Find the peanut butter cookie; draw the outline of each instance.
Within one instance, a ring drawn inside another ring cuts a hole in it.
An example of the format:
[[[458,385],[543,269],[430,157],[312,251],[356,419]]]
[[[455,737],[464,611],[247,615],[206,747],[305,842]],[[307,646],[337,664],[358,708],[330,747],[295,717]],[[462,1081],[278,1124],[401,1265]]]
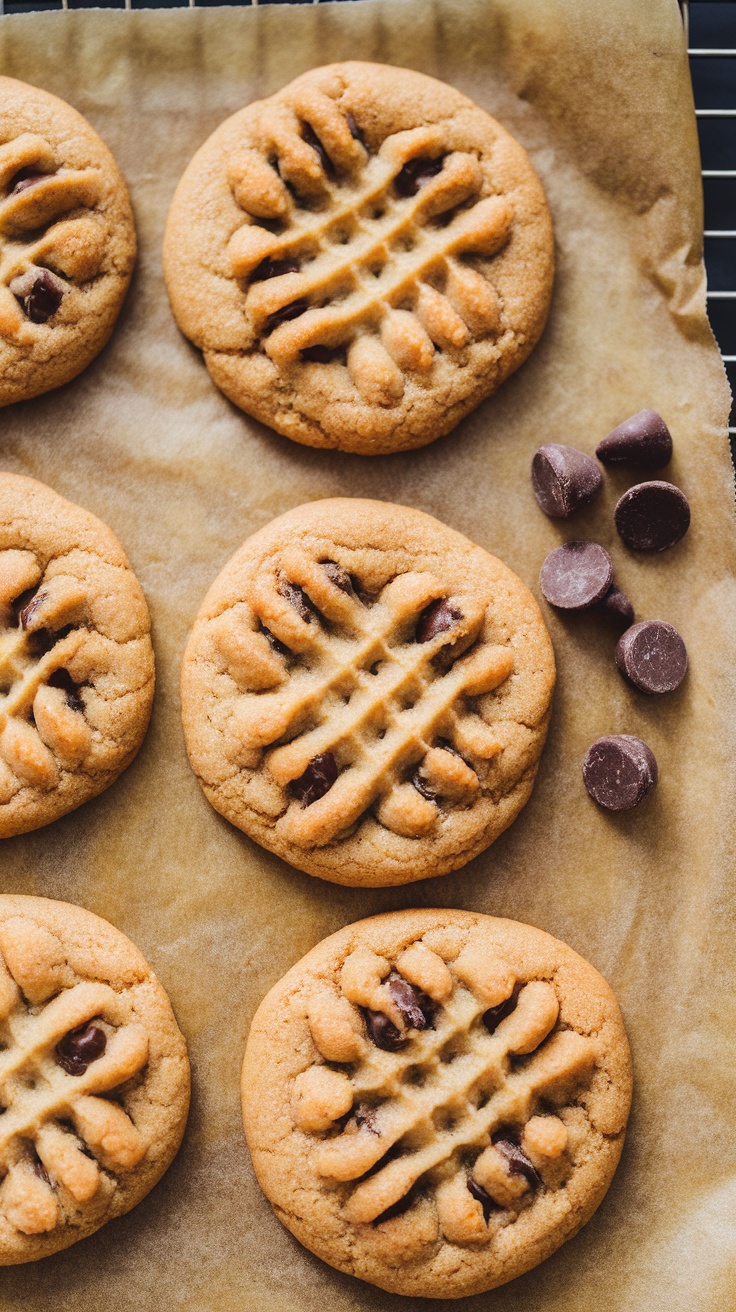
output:
[[[0,472],[0,838],[28,831],[50,822],[103,791],[132,761],[145,735],[153,699],[154,665],[149,616],[142,590],[117,539],[103,523],[36,480]]]
[[[68,104],[47,92],[7,77],[0,78],[0,407],[59,387],[80,373],[102,349],[112,332],[131,277],[136,250],[134,221],[126,186],[110,152],[87,121]]]
[[[4,895],[0,897],[0,1103],[0,1265],[17,1264],[47,1256],[91,1234],[110,1219],[128,1212],[150,1191],[169,1166],[181,1142],[189,1105],[189,1068],[186,1047],[164,989],[136,947],[109,923],[75,905],[34,897]]]
[[[419,447],[446,433],[518,368],[534,347],[546,323],[553,278],[553,230],[543,190],[523,148],[499,123],[452,87],[411,70],[350,61],[313,69],[267,100],[253,103],[224,122],[198,151],[180,181],[170,211],[164,243],[165,275],[174,314],[182,331],[202,350],[211,378],[236,405],[299,443],[373,455]]]
[[[554,674],[552,646],[536,603],[522,582],[501,562],[430,516],[406,507],[358,499],[332,499],[295,508],[249,538],[222,571],[205,598],[186,647],[182,674],[183,721],[190,761],[208,800],[226,817],[266,847],[304,871],[338,883],[360,885],[401,884],[454,870],[487,847],[513,820],[530,795],[547,729]]]
[[[528,925],[458,910],[421,910],[388,913],[350,925],[317,945],[266,995],[251,1025],[242,1074],[244,1126],[258,1180],[278,1217],[306,1247],[336,1268],[398,1294],[447,1299],[485,1291],[516,1277],[547,1257],[588,1222],[611,1182],[622,1149],[631,1096],[631,1061],[617,1000],[596,970],[563,943]]]

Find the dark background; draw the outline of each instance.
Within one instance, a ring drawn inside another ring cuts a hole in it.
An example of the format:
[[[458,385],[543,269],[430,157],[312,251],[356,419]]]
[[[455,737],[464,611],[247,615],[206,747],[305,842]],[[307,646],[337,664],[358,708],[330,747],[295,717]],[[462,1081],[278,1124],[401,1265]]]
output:
[[[689,30],[690,60],[701,148],[705,205],[705,259],[708,275],[710,320],[723,355],[732,390],[736,391],[736,0],[680,0]],[[0,0],[0,13],[7,13],[68,8],[125,8],[125,0],[13,0],[12,0]],[[130,8],[186,7],[190,0],[130,0]],[[735,404],[731,416],[732,449],[736,460],[736,408]],[[259,0],[259,4],[312,3],[321,0]],[[198,6],[221,4],[224,0],[195,0]],[[734,298],[722,299],[712,293],[732,290]],[[228,0],[234,4],[249,5],[253,0]],[[724,53],[705,54],[701,51]]]

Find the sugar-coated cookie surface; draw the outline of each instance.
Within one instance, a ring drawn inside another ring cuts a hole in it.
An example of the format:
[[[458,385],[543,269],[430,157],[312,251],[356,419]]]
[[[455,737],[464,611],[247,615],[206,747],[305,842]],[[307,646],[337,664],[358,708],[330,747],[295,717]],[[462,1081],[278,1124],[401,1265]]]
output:
[[[89,123],[67,103],[38,88],[10,78],[0,77],[0,406],[35,396],[69,381],[82,371],[106,344],[119,313],[131,276],[136,254],[136,236],[128,192],[112,155]]]
[[[384,502],[338,498],[296,507],[249,538],[224,568],[204,600],[187,644],[182,671],[182,711],[189,759],[207,798],[221,813],[264,846],[306,872],[344,885],[401,884],[457,869],[490,844],[510,824],[530,795],[547,729],[555,671],[551,642],[535,601],[520,579],[500,561],[424,512]]]
[[[524,361],[538,340],[546,321],[553,279],[553,231],[544,192],[524,149],[499,123],[451,86],[411,70],[350,61],[311,70],[266,100],[253,103],[226,120],[199,149],[181,179],[170,210],[164,244],[165,275],[174,314],[181,329],[202,352],[213,380],[235,404],[292,439],[307,445],[376,454],[419,447],[446,433]]]
[[[94,1232],[107,1221],[132,1209],[153,1187],[171,1163],[181,1142],[189,1106],[189,1067],[186,1047],[163,987],[137,948],[110,923],[77,906],[38,897],[4,895],[0,897],[0,1104],[0,1266],[42,1259]]]
[[[540,1262],[579,1230],[602,1201],[621,1155],[633,1079],[628,1044],[616,998],[600,974],[565,944],[529,925],[458,910],[420,910],[387,913],[348,926],[317,945],[266,995],[251,1025],[242,1074],[244,1126],[257,1177],[277,1216],[305,1246],[332,1265],[394,1293],[451,1299],[499,1286]]]
[[[154,689],[154,662],[147,605],[140,586],[117,539],[105,524],[37,480],[0,472],[0,838],[32,830],[51,821],[100,793],[128,766],[141,745],[149,721]]]

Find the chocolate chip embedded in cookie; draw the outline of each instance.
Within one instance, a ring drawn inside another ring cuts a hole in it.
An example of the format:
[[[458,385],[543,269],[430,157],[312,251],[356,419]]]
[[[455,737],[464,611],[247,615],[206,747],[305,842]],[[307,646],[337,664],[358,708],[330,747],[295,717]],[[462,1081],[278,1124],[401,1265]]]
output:
[[[596,970],[564,944],[532,926],[462,911],[425,909],[390,913],[352,924],[319,944],[287,973],[262,1002],[251,1026],[242,1073],[244,1126],[257,1176],[278,1217],[306,1247],[333,1266],[398,1294],[447,1299],[491,1289],[535,1266],[576,1233],[601,1203],[621,1154],[631,1096],[631,1057],[616,998]]]
[[[78,907],[44,898],[2,895],[0,903],[0,1105],[0,1266],[32,1261],[63,1249],[135,1206],[162,1176],[177,1152],[185,1126],[189,1100],[189,1070],[186,1047],[163,988],[135,946],[111,924]]]
[[[221,813],[264,846],[301,869],[337,883],[376,886],[403,883],[455,870],[489,845],[509,825],[529,797],[546,734],[555,664],[547,631],[531,593],[505,565],[457,533],[419,511],[382,502],[336,498],[297,507],[250,537],[225,567],[204,600],[187,644],[182,671],[182,712],[189,759],[207,798]]]
[[[37,88],[6,77],[0,78],[0,406],[38,395],[69,381],[88,365],[108,340],[122,305],[134,265],[136,249],[135,228],[126,186],[108,149],[85,119],[62,100]]]
[[[496,121],[451,86],[406,69],[351,62],[311,70],[268,99],[251,104],[221,125],[193,158],[179,184],[169,215],[164,244],[165,276],[174,314],[182,331],[201,349],[213,380],[234,403],[295,441],[372,455],[422,446],[447,432],[524,361],[538,340],[547,317],[553,277],[553,231],[543,190],[524,150]]]
[[[101,521],[33,479],[0,473],[0,839],[37,828],[70,811],[106,788],[133,759],[145,735],[153,699],[154,663],[147,606],[139,584],[115,536]]]

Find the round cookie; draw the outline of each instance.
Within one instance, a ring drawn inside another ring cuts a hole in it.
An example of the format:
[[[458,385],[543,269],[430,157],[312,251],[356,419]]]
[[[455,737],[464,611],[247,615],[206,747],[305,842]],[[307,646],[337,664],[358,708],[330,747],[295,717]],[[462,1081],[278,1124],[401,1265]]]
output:
[[[42,1259],[94,1232],[107,1221],[128,1212],[151,1190],[172,1162],[182,1140],[189,1104],[189,1066],[186,1047],[163,987],[137,948],[114,926],[78,906],[37,897],[2,895],[0,899],[0,1103],[0,1266]]]
[[[351,61],[310,70],[267,100],[252,103],[224,122],[195,154],[179,184],[167,219],[163,269],[178,326],[202,352],[213,382],[239,407],[299,443],[372,455],[420,447],[448,432],[525,361],[545,327],[553,281],[553,235],[545,194],[524,149],[500,124],[454,88],[412,70]]]
[[[352,924],[318,944],[266,995],[251,1025],[242,1074],[244,1127],[257,1177],[277,1216],[307,1248],[338,1269],[399,1294],[451,1299],[491,1289],[534,1267],[579,1230],[602,1201],[621,1154],[631,1095],[631,1057],[618,1005],[609,987],[596,970],[562,942],[529,925],[458,910],[420,910],[387,913]]]
[[[116,537],[99,519],[33,479],[0,472],[0,838],[32,830],[59,817],[100,793],[129,765],[142,743],[150,716],[154,687],[154,664],[148,609],[140,586]]]
[[[347,498],[316,502],[293,509],[249,538],[221,572],[205,598],[187,643],[182,672],[182,710],[188,756],[208,800],[226,817],[267,848],[304,871],[337,883],[367,886],[401,884],[454,870],[486,848],[511,823],[530,795],[546,733],[555,672],[551,644],[536,602],[518,577],[494,557],[425,513],[389,503]]]
[[[136,236],[128,192],[112,155],[89,123],[67,103],[42,90],[10,78],[0,77],[0,407],[59,387],[80,373],[100,351],[110,337],[129,284],[136,255]]]

